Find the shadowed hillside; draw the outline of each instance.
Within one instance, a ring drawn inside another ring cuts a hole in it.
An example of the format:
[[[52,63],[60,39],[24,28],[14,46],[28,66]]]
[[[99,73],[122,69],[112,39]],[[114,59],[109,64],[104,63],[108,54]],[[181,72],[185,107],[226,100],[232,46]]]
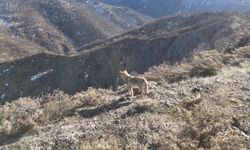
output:
[[[110,39],[99,42],[93,43],[79,49],[77,51],[88,51],[91,49],[101,49],[107,47],[116,47],[120,49],[127,49],[131,45],[136,45],[136,47],[146,49],[153,48],[146,44],[153,45],[158,45],[157,50],[162,50],[170,52],[168,55],[165,55],[169,61],[176,61],[178,57],[185,57],[193,51],[207,50],[212,49],[218,49],[222,50],[229,49],[235,47],[239,43],[242,38],[247,38],[249,34],[249,19],[244,15],[236,13],[197,13],[195,14],[179,15],[171,17],[167,17],[156,21],[146,25],[140,28]],[[130,39],[136,41],[133,43],[127,43]],[[150,44],[154,42],[158,42],[158,44]]]
[[[94,43],[78,50],[79,55],[73,55],[69,57],[47,54],[42,53],[11,62],[2,63],[0,66],[1,71],[0,80],[3,83],[0,88],[2,95],[2,101],[11,100],[24,96],[37,96],[43,93],[51,92],[56,89],[60,89],[70,94],[83,90],[90,86],[95,87],[116,88],[118,84],[118,71],[124,68],[135,71],[139,73],[145,72],[148,68],[165,62],[174,64],[190,58],[194,52],[215,49],[222,52],[231,52],[236,48],[248,45],[249,39],[249,21],[242,15],[228,13],[204,13],[198,14],[179,16],[162,19],[138,29],[106,41]],[[170,21],[177,26],[168,25]]]

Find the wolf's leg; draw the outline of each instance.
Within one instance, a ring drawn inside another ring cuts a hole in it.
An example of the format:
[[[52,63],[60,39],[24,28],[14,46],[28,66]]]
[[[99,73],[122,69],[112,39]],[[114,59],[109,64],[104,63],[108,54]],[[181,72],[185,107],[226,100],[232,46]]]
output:
[[[128,90],[128,93],[130,96],[131,90],[130,86],[127,86]]]
[[[130,89],[131,91],[131,97],[134,97],[134,94],[132,86]]]
[[[139,88],[140,92],[142,98],[144,98],[144,92],[143,88]]]

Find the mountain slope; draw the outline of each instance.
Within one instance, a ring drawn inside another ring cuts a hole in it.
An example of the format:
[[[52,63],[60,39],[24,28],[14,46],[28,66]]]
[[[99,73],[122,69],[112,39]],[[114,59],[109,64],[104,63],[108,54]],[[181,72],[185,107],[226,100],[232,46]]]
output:
[[[100,42],[93,43],[77,50],[84,53],[90,51],[94,51],[100,49],[118,49],[121,51],[151,51],[156,50],[158,55],[156,59],[162,61],[166,60],[170,62],[177,62],[183,58],[191,56],[194,51],[209,50],[213,49],[224,50],[228,50],[238,46],[242,41],[244,44],[244,39],[247,39],[250,31],[248,18],[244,15],[239,14],[235,13],[195,13],[197,14],[180,15],[169,17],[164,18],[151,23],[144,26],[140,28],[110,39]],[[152,57],[156,55],[148,55],[147,57]],[[140,56],[139,52],[137,56]]]
[[[12,0],[8,1],[3,1],[2,7],[6,8],[5,9],[1,9],[0,12],[0,18],[2,21],[2,23],[11,36],[16,38],[18,39],[22,39],[27,40],[47,49],[47,51],[50,51],[55,53],[64,54],[70,51],[74,51],[73,47],[71,44],[63,34],[56,29],[50,25],[48,24],[47,20],[43,18],[40,14],[30,7],[25,3],[21,3],[25,1],[19,1]]]
[[[150,21],[151,19],[129,9],[120,8],[116,11],[112,9],[117,9],[107,5],[111,12],[118,12],[115,14],[119,14],[121,9],[123,14],[130,14],[122,16],[117,15],[113,16],[113,20],[109,20],[92,9],[88,8],[86,4],[78,2],[75,0],[47,0],[43,1],[35,0],[4,0],[0,2],[0,22],[3,32],[8,32],[11,37],[15,37],[17,39],[26,40],[32,42],[36,45],[43,48],[52,53],[64,55],[67,55],[75,53],[75,48],[92,42],[98,40],[105,39],[142,25]],[[129,25],[129,17],[134,17],[139,20],[130,26],[120,26],[124,24],[123,20],[126,20]],[[18,58],[18,55],[13,57]]]
[[[127,7],[118,7],[104,3],[103,3],[99,0],[91,0],[93,1],[85,0],[78,0],[78,1],[83,3],[87,6],[92,10],[96,12],[100,15],[109,20],[117,25],[118,25],[125,29],[130,30],[141,26],[154,20],[153,19],[153,18],[146,16],[143,15]]]
[[[39,6],[38,8],[41,14],[51,23],[55,26],[69,38],[72,42],[75,47],[77,47],[96,40],[99,39],[104,39],[116,35],[120,34],[124,30],[113,23],[106,20],[89,9],[83,5],[79,5],[76,1],[58,0],[54,0],[52,1],[39,1],[37,2]]]
[[[73,95],[76,91],[80,91],[89,87],[93,87],[116,88],[118,83],[118,74],[119,70],[126,68],[140,73],[144,72],[150,67],[165,62],[173,64],[178,63],[186,59],[190,59],[195,52],[216,49],[222,52],[230,52],[239,47],[245,46],[249,44],[249,36],[250,28],[248,19],[242,15],[230,13],[200,13],[202,14],[184,15],[162,19],[141,28],[111,39],[101,42],[94,43],[79,49],[78,54],[67,57],[43,53],[22,59],[7,63],[0,64],[0,70],[6,70],[1,72],[0,80],[3,84],[0,88],[0,92],[3,96],[2,101],[10,100],[25,96],[37,96],[43,93],[51,92],[55,89],[60,89]]]
[[[138,95],[132,99],[127,93],[126,86],[119,87],[117,92],[105,89],[96,89],[90,88],[86,91],[83,91],[71,96],[61,91],[56,91],[51,94],[45,95],[39,98],[22,98],[7,104],[0,106],[0,149],[6,150],[11,149],[189,149],[249,149],[250,145],[249,141],[250,137],[250,119],[249,115],[250,111],[250,84],[250,46],[235,50],[232,54],[226,54],[213,51],[200,53],[190,62],[175,66],[170,66],[171,70],[165,65],[154,67],[158,72],[152,70],[146,73],[158,78],[159,80],[149,81],[149,89],[150,93],[147,98],[143,98]],[[187,74],[193,70],[192,67],[204,72],[207,68],[197,68],[192,64],[206,64],[208,60],[213,61],[212,64],[218,63],[223,64],[220,68],[216,65],[208,70],[215,68],[218,72],[211,76],[205,72],[205,77],[202,76],[185,79],[180,78],[176,81],[172,83],[167,82],[170,76],[162,79],[159,74],[172,74],[171,76],[176,76],[177,70],[186,70]],[[230,64],[224,64],[223,61],[226,58],[230,58]],[[191,66],[191,68],[187,68],[186,65]]]
[[[0,63],[13,60],[35,54],[41,52],[45,52],[46,50],[46,49],[34,43],[24,39],[18,38],[10,34],[5,28],[6,24],[0,21],[0,54],[1,52],[0,59]]]
[[[122,6],[127,6],[137,11],[152,17],[160,17],[169,15],[173,15],[183,13],[199,12],[210,11],[245,11],[250,9],[250,2],[246,0],[156,0],[158,1],[152,0],[103,0],[104,2],[115,5]]]

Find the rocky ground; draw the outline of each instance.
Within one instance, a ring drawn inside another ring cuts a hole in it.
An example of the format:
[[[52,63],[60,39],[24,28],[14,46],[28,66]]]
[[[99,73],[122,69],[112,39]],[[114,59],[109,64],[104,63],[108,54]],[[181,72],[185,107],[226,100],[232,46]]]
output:
[[[119,87],[117,91],[90,88],[86,91],[81,92],[71,96],[60,91],[56,91],[52,94],[43,96],[38,98],[23,98],[1,106],[0,111],[0,149],[110,149],[218,149],[250,149],[250,58],[250,47],[243,47],[228,53],[221,53],[216,51],[204,52],[198,54],[190,61],[184,62],[175,66],[170,66],[166,64],[151,68],[144,75],[149,81],[150,92],[147,98],[143,98],[138,95],[134,98],[130,98],[127,94],[125,86]]]

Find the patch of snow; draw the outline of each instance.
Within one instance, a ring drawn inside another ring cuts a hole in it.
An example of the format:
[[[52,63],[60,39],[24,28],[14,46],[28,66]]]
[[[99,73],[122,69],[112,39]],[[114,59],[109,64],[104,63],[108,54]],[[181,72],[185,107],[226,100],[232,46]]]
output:
[[[8,28],[12,25],[10,23],[5,20],[0,18],[0,24],[5,27],[9,27]]]
[[[7,83],[5,83],[6,88],[9,84]]]
[[[34,81],[49,73],[55,71],[53,69],[49,69],[43,72],[40,72],[37,74],[30,77],[30,80],[33,81]]]
[[[86,73],[85,74],[85,78],[88,78],[89,75]]]
[[[10,28],[12,26],[18,24],[11,21],[9,20],[11,19],[2,18],[1,16],[0,21],[0,25],[1,25],[6,28]]]
[[[6,96],[5,92],[4,94],[1,95],[1,99],[3,100]]]
[[[10,71],[15,67],[13,66],[12,66],[8,68],[4,70],[3,69],[3,73],[6,73]]]
[[[86,70],[85,70],[83,74],[85,79],[89,77],[89,67],[90,69],[89,65]]]

